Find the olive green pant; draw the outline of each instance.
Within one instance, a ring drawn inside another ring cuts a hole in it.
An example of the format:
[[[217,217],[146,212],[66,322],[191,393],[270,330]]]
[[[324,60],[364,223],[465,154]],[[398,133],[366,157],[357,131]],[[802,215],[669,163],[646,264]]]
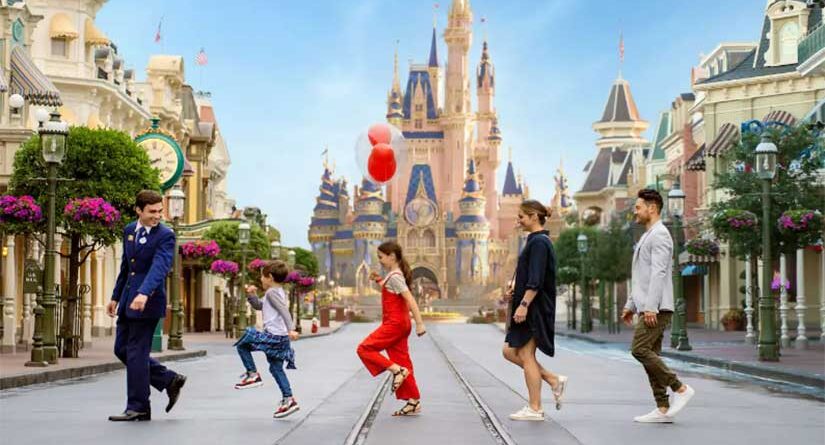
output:
[[[636,326],[631,349],[632,356],[643,365],[648,376],[657,407],[670,408],[667,390],[669,386],[675,393],[682,385],[675,374],[666,366],[658,355],[661,351],[664,332],[671,320],[672,313],[663,312],[657,315],[657,325],[649,328],[640,318]]]

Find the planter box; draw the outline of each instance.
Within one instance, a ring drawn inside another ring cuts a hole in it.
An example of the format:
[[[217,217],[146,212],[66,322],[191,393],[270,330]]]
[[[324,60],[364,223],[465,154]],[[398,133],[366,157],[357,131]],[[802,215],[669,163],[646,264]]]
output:
[[[320,315],[320,327],[324,328],[329,327],[330,323],[330,308],[328,307],[323,307],[319,309]]]

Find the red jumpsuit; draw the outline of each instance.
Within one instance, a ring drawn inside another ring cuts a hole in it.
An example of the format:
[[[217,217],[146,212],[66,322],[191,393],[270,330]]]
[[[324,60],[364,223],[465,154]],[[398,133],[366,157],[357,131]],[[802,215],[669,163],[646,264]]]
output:
[[[385,287],[391,272],[382,286],[382,324],[359,344],[357,353],[369,372],[375,376],[385,371],[394,363],[407,369],[410,373],[396,392],[397,399],[420,399],[420,394],[415,380],[412,361],[409,355],[408,342],[408,337],[411,331],[411,322],[408,305],[402,295],[393,293]],[[379,352],[384,350],[388,352],[389,360]]]

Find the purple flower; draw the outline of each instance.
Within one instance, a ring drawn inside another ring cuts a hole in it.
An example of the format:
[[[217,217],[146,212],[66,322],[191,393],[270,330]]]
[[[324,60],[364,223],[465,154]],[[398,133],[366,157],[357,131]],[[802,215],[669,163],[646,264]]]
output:
[[[77,223],[94,223],[110,228],[120,221],[121,216],[119,211],[112,205],[102,198],[96,197],[89,197],[85,198],[75,198],[70,200],[64,207],[64,216]]]
[[[210,271],[215,274],[223,275],[228,276],[234,276],[239,272],[239,268],[237,263],[231,261],[223,260],[217,260],[212,263],[210,267]]]
[[[10,195],[2,195],[0,198],[0,222],[5,223],[32,223],[39,222],[43,217],[41,208],[36,203],[32,197],[27,195],[17,197]]]

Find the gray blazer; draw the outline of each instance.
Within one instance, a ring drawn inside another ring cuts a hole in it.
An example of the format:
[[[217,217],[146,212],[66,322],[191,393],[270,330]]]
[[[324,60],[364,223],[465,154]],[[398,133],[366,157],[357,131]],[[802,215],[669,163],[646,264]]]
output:
[[[672,274],[673,262],[672,258],[673,250],[673,243],[669,232],[662,222],[658,220],[639,240],[634,251],[631,282],[632,290],[625,307],[634,313],[668,311],[674,311]]]

